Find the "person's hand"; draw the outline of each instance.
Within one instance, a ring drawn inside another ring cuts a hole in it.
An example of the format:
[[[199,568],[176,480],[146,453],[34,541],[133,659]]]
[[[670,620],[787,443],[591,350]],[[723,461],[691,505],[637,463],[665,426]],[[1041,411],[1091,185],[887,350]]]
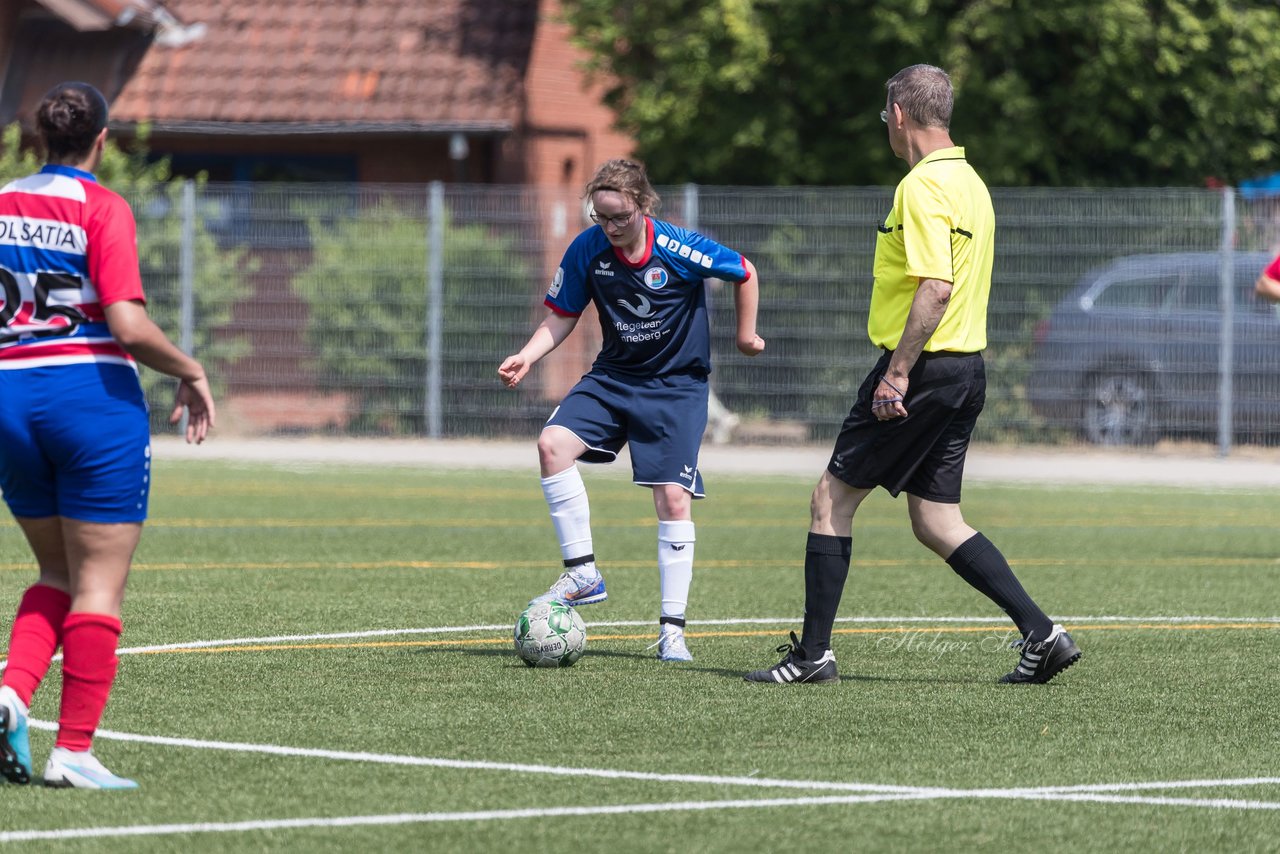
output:
[[[506,358],[498,368],[498,373],[507,388],[515,388],[528,372],[531,366],[522,354],[517,353]]]
[[[765,348],[765,340],[758,335],[754,334],[749,338],[739,339],[736,343],[740,352],[747,356],[755,356],[762,352]]]
[[[909,384],[906,376],[892,378],[882,377],[879,381],[873,393],[872,412],[881,421],[907,416],[907,411],[903,405]]]
[[[169,419],[170,424],[179,424],[184,408],[189,415],[184,439],[189,443],[201,444],[215,424],[215,407],[210,388],[206,377],[202,375],[194,379],[185,379],[180,381],[175,396],[175,403]]]

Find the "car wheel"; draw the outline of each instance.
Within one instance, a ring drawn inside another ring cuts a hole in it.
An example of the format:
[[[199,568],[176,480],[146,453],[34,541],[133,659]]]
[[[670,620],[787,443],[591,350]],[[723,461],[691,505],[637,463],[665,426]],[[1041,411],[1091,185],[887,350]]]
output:
[[[1140,374],[1127,373],[1104,373],[1093,376],[1087,388],[1087,395],[1084,401],[1083,432],[1089,442],[1102,445],[1134,445],[1149,444],[1153,439],[1154,403],[1150,383]]]

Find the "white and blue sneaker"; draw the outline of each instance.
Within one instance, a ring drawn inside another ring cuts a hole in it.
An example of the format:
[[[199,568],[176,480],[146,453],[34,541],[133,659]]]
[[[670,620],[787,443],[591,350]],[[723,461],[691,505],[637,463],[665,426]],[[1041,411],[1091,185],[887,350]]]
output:
[[[45,786],[56,788],[105,789],[135,789],[139,786],[135,781],[116,776],[102,765],[90,751],[77,752],[64,748],[55,747],[45,767],[43,777]]]
[[[533,605],[553,601],[559,601],[570,606],[576,606],[599,603],[608,599],[604,579],[600,572],[593,567],[589,572],[577,568],[564,572],[547,592],[530,600],[529,605]]]
[[[29,783],[33,774],[27,721],[30,711],[12,689],[4,686],[0,691],[0,776],[12,783],[21,785]]]
[[[658,650],[657,656],[659,661],[692,661],[693,657],[687,647],[682,627],[671,624],[662,624],[658,641],[649,648],[656,646]]]

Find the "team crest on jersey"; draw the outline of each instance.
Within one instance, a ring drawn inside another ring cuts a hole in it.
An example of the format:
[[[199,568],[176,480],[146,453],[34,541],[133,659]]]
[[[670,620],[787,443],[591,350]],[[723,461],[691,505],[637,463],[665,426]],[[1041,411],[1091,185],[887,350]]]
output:
[[[560,292],[564,278],[564,271],[563,267],[558,267],[548,291],[548,296],[552,298],[557,297]]]
[[[668,281],[668,273],[663,267],[651,267],[646,270],[643,275],[643,281],[646,286],[651,289],[656,290],[660,289],[666,285]]]

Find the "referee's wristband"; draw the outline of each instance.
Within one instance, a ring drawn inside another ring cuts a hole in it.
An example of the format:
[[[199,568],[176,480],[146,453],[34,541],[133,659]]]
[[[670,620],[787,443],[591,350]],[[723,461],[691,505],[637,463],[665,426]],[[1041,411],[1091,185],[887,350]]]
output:
[[[898,400],[902,400],[905,396],[904,392],[888,381],[886,377],[882,376],[880,381],[886,385],[899,396]]]

